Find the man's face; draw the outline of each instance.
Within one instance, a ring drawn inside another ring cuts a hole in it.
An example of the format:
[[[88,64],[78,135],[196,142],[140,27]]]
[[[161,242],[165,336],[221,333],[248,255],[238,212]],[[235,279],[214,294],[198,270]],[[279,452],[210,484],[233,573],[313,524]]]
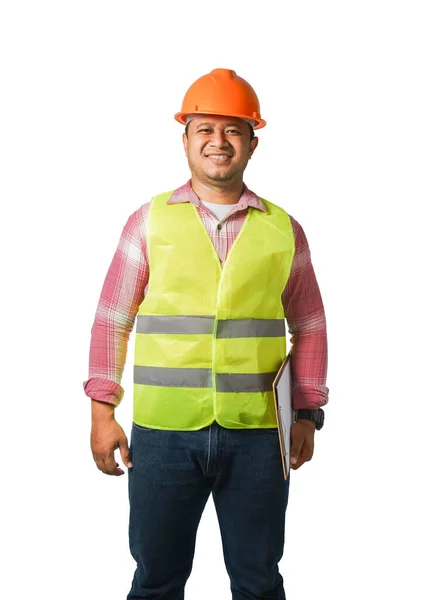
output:
[[[250,141],[250,129],[247,122],[239,118],[214,115],[200,115],[189,122],[188,135],[183,134],[183,143],[192,175],[202,183],[220,185],[242,179],[242,175],[258,143],[256,136]]]

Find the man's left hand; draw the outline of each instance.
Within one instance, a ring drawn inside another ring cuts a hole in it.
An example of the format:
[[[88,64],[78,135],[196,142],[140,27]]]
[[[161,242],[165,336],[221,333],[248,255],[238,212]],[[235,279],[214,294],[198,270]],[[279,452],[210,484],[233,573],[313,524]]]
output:
[[[291,425],[291,440],[290,467],[295,470],[299,468],[304,462],[311,460],[314,449],[314,434],[316,426],[316,422],[306,419],[300,419]]]

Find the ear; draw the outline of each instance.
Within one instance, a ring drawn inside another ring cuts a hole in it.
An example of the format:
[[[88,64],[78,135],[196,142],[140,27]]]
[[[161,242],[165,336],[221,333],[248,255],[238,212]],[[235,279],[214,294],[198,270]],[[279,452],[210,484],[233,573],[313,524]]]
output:
[[[249,158],[251,158],[253,154],[253,153],[258,145],[258,141],[259,141],[257,137],[254,137],[250,142],[250,149]]]
[[[188,141],[188,139],[185,133],[183,133],[182,136],[182,140],[185,152],[186,156],[187,155]]]

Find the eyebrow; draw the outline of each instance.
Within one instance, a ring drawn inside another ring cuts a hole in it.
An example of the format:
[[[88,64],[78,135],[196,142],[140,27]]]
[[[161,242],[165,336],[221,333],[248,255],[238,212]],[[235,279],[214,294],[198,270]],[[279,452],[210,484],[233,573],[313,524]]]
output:
[[[209,125],[212,126],[216,124],[212,122],[204,122],[197,124],[197,128],[201,126],[205,126]],[[239,128],[241,128],[241,124],[233,123],[228,123],[224,126],[226,127],[230,127],[233,126]]]

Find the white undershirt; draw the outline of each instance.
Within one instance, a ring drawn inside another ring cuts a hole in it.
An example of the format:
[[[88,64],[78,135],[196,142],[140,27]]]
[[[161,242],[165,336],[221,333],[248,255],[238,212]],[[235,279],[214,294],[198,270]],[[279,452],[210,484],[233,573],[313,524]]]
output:
[[[238,202],[233,204],[222,204],[212,203],[205,201],[201,200],[201,202],[215,214],[220,222],[231,210]]]

